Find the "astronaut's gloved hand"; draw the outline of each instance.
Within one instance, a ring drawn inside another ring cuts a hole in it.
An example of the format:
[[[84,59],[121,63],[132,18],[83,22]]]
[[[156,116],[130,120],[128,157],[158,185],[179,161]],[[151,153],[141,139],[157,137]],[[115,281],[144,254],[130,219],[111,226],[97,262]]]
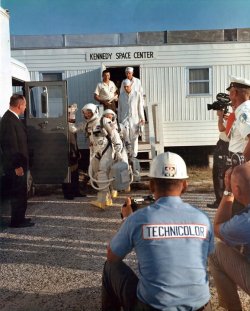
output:
[[[122,145],[120,144],[115,144],[114,147],[114,149],[116,153],[120,153],[122,150]]]
[[[133,152],[131,144],[129,144],[126,146],[128,158],[131,159],[133,156]]]
[[[71,123],[69,123],[69,132],[72,133],[76,133],[77,131],[77,126],[76,128],[75,124]]]
[[[122,160],[122,156],[120,152],[116,152],[115,155],[115,160],[121,161]]]

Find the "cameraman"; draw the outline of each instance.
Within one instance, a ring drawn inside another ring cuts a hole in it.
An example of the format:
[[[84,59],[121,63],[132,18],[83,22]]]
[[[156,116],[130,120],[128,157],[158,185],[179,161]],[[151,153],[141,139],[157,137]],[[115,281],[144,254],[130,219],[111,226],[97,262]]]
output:
[[[250,139],[249,141],[250,132],[250,81],[243,78],[232,77],[230,85],[227,89],[228,90],[232,105],[235,110],[235,121],[232,127],[230,135],[229,150],[232,153],[239,153],[244,155],[246,161],[250,161]]]
[[[107,260],[104,266],[102,282],[102,311],[119,310],[122,306],[124,310],[148,311],[155,310],[169,310],[173,311],[184,310],[211,310],[208,279],[206,268],[208,255],[213,251],[214,245],[213,229],[209,219],[203,212],[184,202],[180,197],[187,187],[187,172],[185,162],[178,154],[167,152],[159,155],[153,159],[150,169],[150,189],[155,198],[156,202],[131,214],[130,200],[127,198],[127,205],[121,209],[125,220],[120,229],[110,242],[107,253]],[[134,273],[131,268],[124,263],[123,259],[133,248],[136,252],[139,269],[139,277]]]
[[[219,302],[220,306],[228,310],[242,310],[241,304],[237,290],[237,286],[243,289],[250,296],[250,232],[249,228],[250,218],[250,162],[238,166],[233,169],[231,168],[225,173],[225,188],[224,195],[215,216],[214,225],[215,234],[221,241],[217,243],[215,253],[211,255],[209,260],[210,268],[218,293]],[[246,209],[240,214],[232,217],[232,206],[235,197]],[[240,250],[235,247],[243,246]]]
[[[227,166],[226,163],[226,157],[228,157],[228,153],[229,139],[227,136],[226,131],[226,124],[228,116],[228,114],[225,114],[224,109],[222,110],[217,110],[218,122],[218,128],[220,133],[218,142],[217,142],[213,157],[213,171],[212,169],[213,183],[214,191],[216,199],[214,203],[210,204],[207,204],[207,207],[212,208],[216,208],[218,207],[222,197],[224,189],[224,177]]]
[[[230,85],[227,89],[231,102],[233,108],[235,112],[235,120],[232,126],[229,136],[230,139],[229,144],[229,148],[230,156],[236,153],[239,157],[244,156],[246,162],[250,160],[250,104],[250,80],[238,77],[232,77]],[[242,205],[235,202],[233,208],[233,214],[237,213],[242,209]]]

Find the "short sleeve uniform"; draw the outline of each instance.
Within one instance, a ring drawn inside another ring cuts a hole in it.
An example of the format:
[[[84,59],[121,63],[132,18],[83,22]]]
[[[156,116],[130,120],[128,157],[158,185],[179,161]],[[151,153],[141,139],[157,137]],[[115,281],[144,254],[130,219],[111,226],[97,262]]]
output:
[[[158,199],[154,204],[141,209],[129,216],[111,242],[110,246],[113,253],[123,258],[127,254],[134,248],[137,256],[139,268],[139,281],[137,289],[137,296],[141,301],[150,305],[159,310],[169,310],[173,311],[186,310],[191,307],[195,310],[207,303],[210,297],[206,270],[207,260],[207,256],[213,251],[214,245],[213,229],[209,219],[205,214],[192,206],[183,202],[180,197],[166,197]]]
[[[250,100],[247,100],[238,107],[235,111],[235,116],[236,118],[232,126],[230,137],[229,146],[229,151],[230,151],[234,153],[243,153],[248,141],[248,137],[246,136],[250,134]]]
[[[249,228],[250,224],[250,206],[247,207],[249,208],[244,209],[241,213],[236,215],[228,221],[220,225],[220,234],[225,242],[229,245],[232,246],[243,245],[244,247],[244,254],[247,258],[250,263],[250,232]]]
[[[113,81],[109,81],[109,83],[108,84],[103,82],[97,84],[97,86],[94,93],[99,96],[100,96],[101,100],[104,101],[112,100],[114,97],[117,90],[117,88]]]

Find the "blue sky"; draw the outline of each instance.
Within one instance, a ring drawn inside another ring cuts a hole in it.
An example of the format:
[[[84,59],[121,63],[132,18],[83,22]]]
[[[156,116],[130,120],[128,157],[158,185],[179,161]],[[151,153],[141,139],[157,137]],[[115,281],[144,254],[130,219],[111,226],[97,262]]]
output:
[[[215,29],[250,28],[250,0],[0,0],[1,7],[10,10],[10,26],[11,34],[16,35],[66,34],[105,33],[114,33],[148,31],[178,30]]]

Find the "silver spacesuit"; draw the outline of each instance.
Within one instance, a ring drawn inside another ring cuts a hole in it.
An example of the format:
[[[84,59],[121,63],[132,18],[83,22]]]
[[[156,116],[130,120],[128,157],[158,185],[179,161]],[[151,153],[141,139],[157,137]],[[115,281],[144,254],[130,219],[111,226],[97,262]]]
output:
[[[115,113],[110,109],[106,109],[103,113],[103,120],[106,120],[106,129],[111,137],[119,135],[120,138],[122,142],[122,149],[121,151],[117,153],[117,156],[121,158],[124,162],[128,163],[128,158],[132,157],[132,153],[133,153],[131,142],[127,130],[123,124],[117,122],[117,117]],[[116,139],[119,141],[119,138]]]
[[[84,106],[82,110],[85,119],[87,123],[86,128],[86,132],[89,138],[90,148],[90,157],[89,176],[92,182],[92,186],[98,189],[97,200],[90,203],[100,208],[112,205],[112,200],[110,190],[110,182],[109,175],[110,169],[115,160],[121,158],[121,153],[123,146],[120,136],[116,129],[112,124],[112,120],[105,117],[99,117],[97,106],[91,103]]]

